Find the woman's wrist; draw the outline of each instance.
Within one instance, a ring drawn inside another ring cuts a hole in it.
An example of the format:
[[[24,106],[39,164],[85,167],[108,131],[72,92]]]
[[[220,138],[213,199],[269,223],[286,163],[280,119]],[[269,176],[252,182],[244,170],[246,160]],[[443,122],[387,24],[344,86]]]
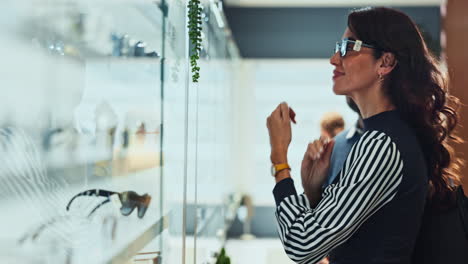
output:
[[[273,149],[271,153],[270,157],[272,164],[278,164],[287,163],[287,149]]]
[[[288,178],[292,177],[290,175],[290,171],[289,169],[285,169],[283,170],[278,172],[276,176],[275,175],[275,179],[276,183],[277,183],[287,178]]]

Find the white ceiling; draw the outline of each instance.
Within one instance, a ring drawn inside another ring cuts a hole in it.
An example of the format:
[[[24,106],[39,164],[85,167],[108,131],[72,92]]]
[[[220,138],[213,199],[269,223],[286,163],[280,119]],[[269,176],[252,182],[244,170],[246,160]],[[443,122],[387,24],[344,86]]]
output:
[[[371,6],[434,6],[439,5],[445,0],[224,0],[225,4],[229,6],[248,7],[338,7]]]

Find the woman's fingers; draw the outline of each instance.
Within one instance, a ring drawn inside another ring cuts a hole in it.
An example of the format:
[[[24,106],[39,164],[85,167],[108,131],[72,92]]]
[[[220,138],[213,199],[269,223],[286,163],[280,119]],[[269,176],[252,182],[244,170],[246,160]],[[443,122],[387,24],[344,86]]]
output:
[[[320,156],[319,152],[320,150],[317,144],[317,140],[314,141],[310,143],[309,143],[307,152],[308,156],[311,160],[317,160]]]
[[[281,112],[280,114],[281,108],[280,110],[280,105],[278,105],[271,113],[269,117],[272,118],[280,118],[281,116]]]
[[[333,148],[335,141],[332,139],[328,139],[325,148],[324,146],[324,151],[323,156],[324,160],[330,160],[333,149]]]
[[[306,157],[311,160],[315,160],[315,152],[313,150],[313,142],[312,142],[308,144],[305,154]]]
[[[323,152],[323,142],[320,140],[316,140],[314,143],[316,147],[318,153],[320,156]]]
[[[281,121],[288,122],[292,121],[295,125],[296,123],[296,119],[295,121],[296,114],[292,108],[290,108],[286,102],[282,102],[284,103],[279,104],[271,114],[270,117],[277,118],[281,119]]]
[[[324,151],[324,145],[322,141],[320,140],[316,140],[314,143],[317,153],[317,155],[316,159],[320,159],[321,158]]]
[[[288,122],[290,121],[289,112],[289,107],[287,103],[286,102],[282,102],[280,105],[281,113],[281,117],[283,121]]]
[[[316,140],[310,143],[309,144],[307,149],[306,156],[310,158],[312,160],[318,160],[325,156],[323,154],[327,154],[325,157],[330,155],[331,150],[329,148],[330,140],[327,138],[322,139]]]
[[[319,140],[321,141],[323,145],[327,145],[331,140],[330,138],[323,136],[321,136]]]
[[[267,119],[267,128],[269,128],[271,127],[271,123],[275,121],[273,120],[281,119],[281,115],[280,111],[281,111],[280,105],[278,105],[275,109],[270,115]]]

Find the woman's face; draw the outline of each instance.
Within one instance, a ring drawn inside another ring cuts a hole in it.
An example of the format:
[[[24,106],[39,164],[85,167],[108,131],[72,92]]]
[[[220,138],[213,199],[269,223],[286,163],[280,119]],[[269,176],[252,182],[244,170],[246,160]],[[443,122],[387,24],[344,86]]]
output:
[[[345,56],[341,57],[340,52],[335,53],[330,59],[330,63],[335,66],[333,73],[333,90],[336,95],[347,95],[353,97],[353,94],[361,92],[374,85],[379,79],[377,69],[377,61],[373,56],[372,49],[362,46],[360,51],[348,50]],[[343,35],[343,38],[347,38],[358,39],[347,27]]]

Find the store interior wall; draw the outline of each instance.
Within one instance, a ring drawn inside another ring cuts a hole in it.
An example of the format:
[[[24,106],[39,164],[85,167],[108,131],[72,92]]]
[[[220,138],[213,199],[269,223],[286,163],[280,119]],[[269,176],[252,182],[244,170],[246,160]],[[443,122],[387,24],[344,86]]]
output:
[[[245,58],[281,58],[285,59],[328,58],[332,52],[336,41],[340,39],[346,27],[347,15],[354,7],[259,7],[253,8],[232,6],[226,5],[225,12],[241,54]],[[440,7],[436,6],[417,6],[393,7],[401,10],[413,18],[423,31],[431,49],[438,55],[440,48]]]

